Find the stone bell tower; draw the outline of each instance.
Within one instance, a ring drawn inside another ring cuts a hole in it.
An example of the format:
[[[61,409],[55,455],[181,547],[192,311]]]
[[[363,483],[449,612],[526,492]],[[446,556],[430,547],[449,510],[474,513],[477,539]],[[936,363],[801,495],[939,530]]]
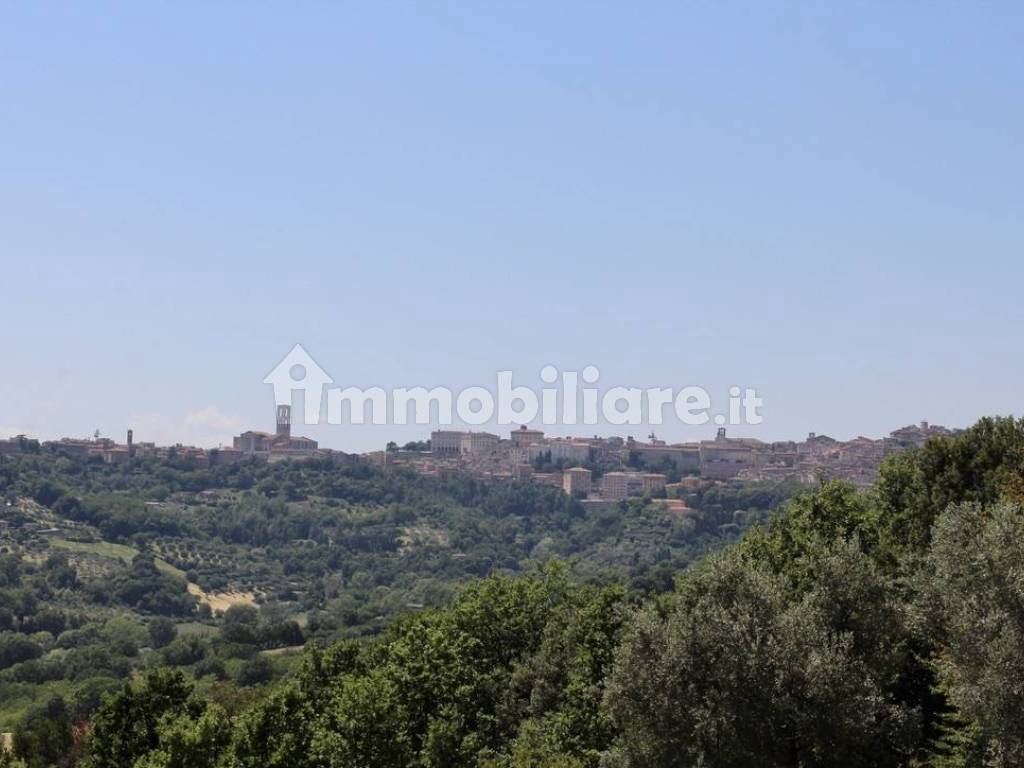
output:
[[[291,405],[278,405],[276,409],[276,434],[277,438],[289,439],[291,431]]]

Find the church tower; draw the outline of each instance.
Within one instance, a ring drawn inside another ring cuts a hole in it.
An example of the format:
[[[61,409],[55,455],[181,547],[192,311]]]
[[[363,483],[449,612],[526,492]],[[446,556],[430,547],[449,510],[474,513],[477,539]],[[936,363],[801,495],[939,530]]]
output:
[[[291,405],[278,405],[276,411],[276,434],[277,438],[289,439],[291,431],[290,425],[291,423]]]

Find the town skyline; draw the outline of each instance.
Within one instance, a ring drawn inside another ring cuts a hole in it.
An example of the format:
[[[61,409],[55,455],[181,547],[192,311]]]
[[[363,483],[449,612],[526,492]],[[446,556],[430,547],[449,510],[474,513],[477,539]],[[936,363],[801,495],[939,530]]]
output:
[[[64,439],[87,441],[104,440],[116,442],[129,431],[146,442],[163,446],[181,445],[207,450],[230,447],[239,432],[250,432],[273,435],[275,425],[270,418],[249,422],[239,417],[225,417],[212,409],[187,415],[186,420],[205,421],[216,426],[220,434],[210,439],[189,441],[187,433],[168,439],[165,431],[146,432],[146,419],[125,422],[120,429],[106,430],[98,428],[84,432],[68,432],[57,429],[45,432],[0,426],[0,440],[22,437],[41,442],[58,441]],[[677,439],[678,431],[672,424],[612,426],[602,424],[588,429],[587,425],[545,425],[536,420],[513,424],[512,429],[539,429],[554,438],[648,439],[652,437],[669,444],[683,444],[713,438],[723,427],[712,420],[703,425],[687,428],[687,437]],[[393,428],[377,425],[329,425],[327,435],[368,430],[379,434],[371,444],[346,445],[344,440],[314,441],[325,449],[356,454],[371,453],[383,449],[388,443],[402,444],[424,440],[433,431],[473,432],[492,433],[510,428],[492,423],[477,425],[457,423],[449,425],[428,424],[398,425]],[[759,436],[760,426],[729,425],[728,431],[731,436],[771,443],[800,440],[808,434],[829,436],[841,442],[861,438],[880,439],[902,426],[894,426],[878,431],[861,430],[848,433],[812,429],[802,434],[785,431]],[[321,434],[325,429],[318,425],[306,425],[299,421],[294,422],[298,431]],[[905,420],[900,425],[911,426],[932,423],[927,419]],[[961,425],[944,425],[951,430],[963,429]],[[280,408],[264,408],[264,416]]]
[[[0,452],[23,452],[27,443],[67,450],[81,457],[92,455],[101,457],[108,463],[120,463],[136,456],[168,457],[170,448],[179,456],[196,458],[208,463],[229,463],[251,457],[275,460],[297,459],[338,454],[384,457],[386,453],[396,455],[400,463],[404,452],[406,463],[417,454],[429,454],[426,460],[459,458],[452,468],[489,476],[499,467],[499,473],[514,476],[519,465],[534,464],[545,453],[562,467],[587,463],[594,455],[594,446],[620,448],[663,459],[674,452],[677,469],[700,469],[703,475],[706,462],[701,449],[707,445],[754,451],[742,468],[770,463],[794,466],[787,456],[802,444],[838,446],[856,454],[855,466],[841,478],[864,484],[872,482],[873,475],[859,472],[866,465],[858,459],[868,457],[871,470],[893,449],[922,444],[929,437],[951,436],[959,430],[923,421],[908,424],[873,438],[863,434],[847,439],[810,431],[805,439],[763,440],[729,433],[726,427],[714,426],[715,438],[668,442],[653,431],[639,439],[632,434],[563,434],[527,424],[513,425],[507,439],[485,428],[459,427],[430,428],[428,439],[408,441],[402,446],[394,440],[368,451],[345,451],[324,445],[293,430],[302,431],[305,425],[294,422],[292,405],[276,405],[272,431],[249,428],[232,437],[229,445],[204,446],[148,440],[128,427],[124,444],[96,429],[91,436],[41,439],[25,433],[0,437]],[[709,473],[712,480],[734,478],[738,473]],[[759,450],[774,458],[759,463],[755,456]],[[679,459],[680,451],[697,451],[688,458]],[[767,479],[749,476],[744,479]]]

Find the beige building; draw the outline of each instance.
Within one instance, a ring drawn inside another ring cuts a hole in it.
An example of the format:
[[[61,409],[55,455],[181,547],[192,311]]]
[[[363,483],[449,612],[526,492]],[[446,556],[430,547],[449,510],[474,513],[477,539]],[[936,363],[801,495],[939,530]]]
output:
[[[587,443],[564,439],[550,439],[540,443],[532,444],[527,447],[528,456],[531,461],[550,455],[550,460],[556,462],[560,460],[572,463],[580,463],[588,461],[591,456],[591,446]]]
[[[315,453],[319,447],[317,441],[304,437],[291,435],[291,406],[278,406],[276,410],[276,430],[274,434],[250,430],[239,435],[233,439],[232,449],[244,454],[260,456],[264,458],[271,456],[276,458],[306,456]]]
[[[700,445],[701,467],[701,476],[713,479],[727,479],[736,477],[741,472],[754,466],[756,457],[754,448],[763,445],[758,441],[728,439],[724,428],[719,428],[715,441],[703,441]]]
[[[215,466],[234,463],[246,459],[246,454],[239,450],[232,448],[220,448],[209,451],[210,463]]]
[[[117,447],[106,450],[102,454],[104,462],[108,464],[120,464],[128,462],[131,457],[130,451],[127,446],[117,446]]]
[[[650,493],[652,494],[664,492],[666,487],[666,477],[664,474],[652,473],[642,475],[642,492],[645,494]]]
[[[431,451],[436,454],[443,455],[458,456],[461,452],[461,441],[464,433],[460,431],[448,430],[438,430],[432,432],[430,440]]]
[[[510,439],[513,445],[519,447],[541,442],[545,439],[543,430],[530,429],[525,425],[521,425],[518,429],[514,430],[510,433]]]
[[[683,516],[693,512],[683,501],[676,499],[652,499],[653,503],[664,509],[664,511],[672,515]]]
[[[565,470],[563,474],[563,490],[570,495],[581,495],[585,496],[590,493],[592,484],[592,474],[590,470],[580,467],[574,467]]]
[[[268,452],[275,438],[271,433],[250,430],[242,433],[233,439],[233,449],[249,454],[254,453]]]
[[[487,454],[495,452],[498,448],[499,442],[499,437],[491,433],[483,432],[468,432],[462,434],[460,441],[460,450],[463,455],[472,455]]]
[[[304,453],[313,452],[318,449],[318,445],[317,441],[305,437],[297,436],[276,439],[271,448],[271,453],[280,453],[297,452]]]
[[[643,465],[653,468],[667,461],[671,463],[681,472],[695,472],[699,470],[701,464],[700,447],[694,444],[665,445],[661,442],[648,444],[631,441],[626,446],[629,452],[636,455]]]
[[[619,500],[627,498],[629,494],[629,478],[631,473],[621,472],[608,472],[602,477],[601,486],[601,494],[604,499],[613,500]]]

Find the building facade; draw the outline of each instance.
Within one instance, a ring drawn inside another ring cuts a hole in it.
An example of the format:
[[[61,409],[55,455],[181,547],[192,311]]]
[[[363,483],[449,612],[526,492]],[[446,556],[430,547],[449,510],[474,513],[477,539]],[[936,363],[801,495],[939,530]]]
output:
[[[499,437],[491,433],[481,432],[469,432],[462,433],[460,441],[460,450],[462,455],[475,455],[492,453],[498,449],[499,441]]]
[[[444,456],[458,456],[461,452],[461,440],[464,433],[460,431],[448,430],[436,430],[431,433],[430,444],[432,453]]]
[[[570,495],[579,495],[586,496],[591,492],[592,482],[592,474],[590,470],[580,467],[574,467],[565,470],[563,474],[563,490]]]

